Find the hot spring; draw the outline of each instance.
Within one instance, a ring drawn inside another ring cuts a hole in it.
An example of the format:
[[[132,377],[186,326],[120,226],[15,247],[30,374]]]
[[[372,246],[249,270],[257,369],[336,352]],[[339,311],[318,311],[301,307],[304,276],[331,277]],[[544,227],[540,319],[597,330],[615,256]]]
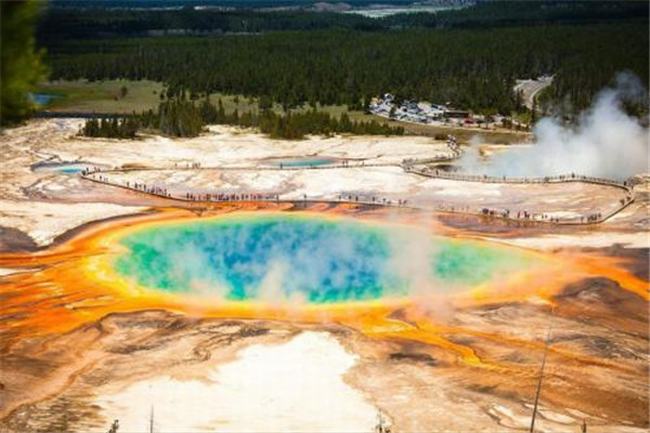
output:
[[[296,168],[311,168],[334,164],[338,162],[337,158],[327,157],[297,157],[293,158],[270,158],[273,167]]]
[[[81,172],[85,169],[89,167],[94,167],[96,165],[82,161],[72,162],[52,162],[47,161],[34,164],[31,167],[32,171],[39,172],[48,172],[59,173],[69,175],[77,174]]]
[[[296,299],[312,303],[327,303],[365,301],[381,298],[399,298],[429,290],[450,291],[477,286],[509,272],[526,267],[531,258],[523,252],[477,242],[432,236],[427,231],[414,227],[312,215],[287,213],[238,215],[136,228],[120,240],[123,250],[113,261],[114,269],[123,277],[144,288],[175,294],[217,295],[228,301],[271,301]]]

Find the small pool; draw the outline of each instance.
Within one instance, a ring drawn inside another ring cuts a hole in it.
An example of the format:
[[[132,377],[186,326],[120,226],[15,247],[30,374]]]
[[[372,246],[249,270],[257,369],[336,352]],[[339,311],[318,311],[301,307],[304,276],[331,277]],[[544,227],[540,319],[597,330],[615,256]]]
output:
[[[35,104],[40,106],[44,106],[48,105],[55,99],[61,97],[58,95],[46,93],[30,93],[29,96],[30,100]]]
[[[272,160],[272,164],[277,167],[298,168],[304,168],[315,167],[334,164],[338,162],[338,160],[334,158],[326,157],[317,157],[313,158],[293,158]]]
[[[69,175],[73,175],[77,174],[81,172],[85,169],[94,165],[89,163],[81,162],[41,162],[43,163],[38,163],[31,166],[32,171],[37,172],[51,172],[64,174]]]

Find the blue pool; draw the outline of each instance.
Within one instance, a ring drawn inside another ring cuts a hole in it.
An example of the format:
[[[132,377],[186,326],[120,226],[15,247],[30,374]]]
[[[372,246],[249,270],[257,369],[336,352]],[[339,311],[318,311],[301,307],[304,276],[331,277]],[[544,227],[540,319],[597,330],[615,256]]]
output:
[[[117,257],[114,264],[118,272],[138,285],[167,292],[194,293],[220,293],[224,298],[239,301],[271,297],[275,299],[298,296],[311,303],[327,303],[407,296],[414,288],[435,280],[447,287],[478,284],[488,281],[494,276],[522,266],[527,260],[520,255],[487,246],[432,237],[423,240],[421,231],[368,224],[349,220],[337,220],[324,217],[275,214],[243,216],[160,226],[137,231],[120,240],[127,250]],[[412,266],[418,256],[422,259],[417,267]]]
[[[273,165],[279,167],[296,168],[303,167],[305,168],[322,166],[327,165],[334,164],[338,161],[336,159],[327,157],[316,157],[314,158],[291,158],[276,160],[273,161]]]

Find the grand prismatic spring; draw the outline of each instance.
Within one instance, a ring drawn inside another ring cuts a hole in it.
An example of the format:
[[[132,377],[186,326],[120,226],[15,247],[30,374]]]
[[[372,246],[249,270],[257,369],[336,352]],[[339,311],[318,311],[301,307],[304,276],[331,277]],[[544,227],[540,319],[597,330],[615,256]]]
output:
[[[432,238],[427,242],[413,242],[415,237],[428,235],[412,229],[396,229],[346,220],[341,221],[314,216],[277,215],[228,217],[148,228],[135,232],[119,241],[128,251],[120,254],[114,261],[114,267],[122,277],[131,278],[139,286],[167,292],[219,294],[227,301],[252,301],[299,298],[310,304],[365,301],[387,297],[402,298],[417,290],[415,278],[420,276],[431,285],[436,280],[440,289],[452,290],[456,285],[468,287],[489,282],[493,276],[529,267],[524,254],[469,242],[450,241],[443,238]],[[415,274],[399,266],[407,257],[413,259],[419,254],[428,254],[421,270]]]

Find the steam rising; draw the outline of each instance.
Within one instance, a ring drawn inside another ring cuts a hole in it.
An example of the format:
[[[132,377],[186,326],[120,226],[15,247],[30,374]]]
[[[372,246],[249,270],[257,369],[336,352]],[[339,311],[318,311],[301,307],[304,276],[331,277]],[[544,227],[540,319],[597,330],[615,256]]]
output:
[[[597,96],[592,106],[580,115],[577,124],[573,127],[564,126],[557,118],[547,117],[540,120],[534,128],[536,145],[509,150],[493,156],[487,163],[480,161],[475,148],[465,154],[461,162],[462,170],[469,173],[499,176],[536,177],[573,173],[591,176],[624,179],[637,174],[648,172],[648,156],[649,144],[648,129],[640,124],[637,118],[627,115],[622,108],[624,102],[641,102],[647,104],[648,92],[636,76],[627,73],[618,75],[615,87],[602,90]]]

